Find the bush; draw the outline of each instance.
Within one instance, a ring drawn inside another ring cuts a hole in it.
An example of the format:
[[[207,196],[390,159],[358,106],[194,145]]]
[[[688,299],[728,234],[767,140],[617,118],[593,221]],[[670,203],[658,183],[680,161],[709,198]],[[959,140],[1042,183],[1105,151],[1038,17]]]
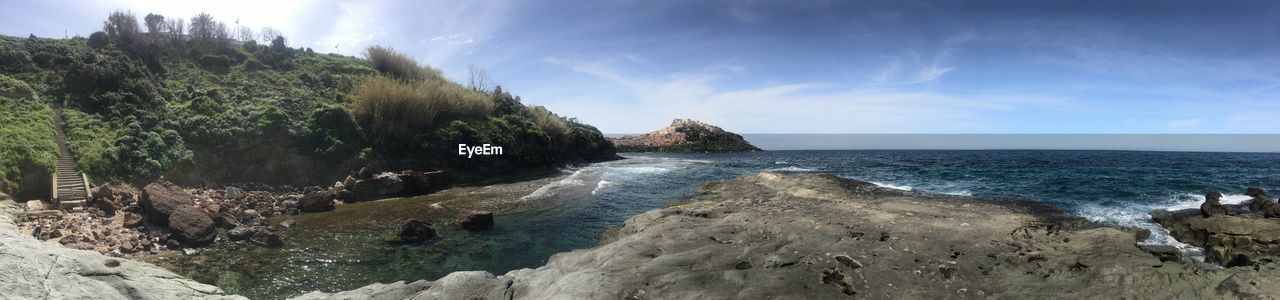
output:
[[[348,110],[339,106],[325,105],[311,111],[308,117],[309,126],[312,134],[311,139],[316,153],[327,156],[335,156],[340,157],[353,154],[363,148],[364,136]]]
[[[224,55],[202,55],[198,61],[201,66],[209,70],[217,72],[227,72],[231,65],[231,59]]]
[[[562,142],[565,138],[569,130],[569,126],[563,119],[552,112],[541,106],[530,106],[526,108],[525,113],[538,128],[552,138]]]
[[[64,127],[67,137],[68,148],[77,158],[77,168],[86,173],[91,177],[117,180],[119,176],[108,176],[119,174],[113,160],[112,145],[118,138],[120,134],[96,116],[91,115],[72,109],[63,109]]]
[[[22,99],[0,96],[0,142],[0,169],[0,186],[7,186],[16,189],[42,189],[34,192],[47,192],[48,186],[35,186],[25,183],[46,181],[50,179],[42,177],[51,175],[57,156],[57,152],[54,137],[52,110],[46,105],[30,99]],[[3,191],[11,193],[16,191]]]
[[[391,138],[405,137],[405,133],[415,129],[436,127],[442,121],[458,119],[473,119],[487,117],[494,107],[494,103],[490,97],[450,82],[440,81],[420,81],[408,82],[381,76],[368,76],[357,85],[351,95],[355,114],[363,124],[369,124],[368,129]]]
[[[396,51],[392,49],[379,46],[374,46],[366,49],[366,57],[375,69],[381,72],[402,80],[444,80],[440,71],[429,67],[420,66],[416,61],[404,54]]]
[[[21,99],[33,97],[34,93],[33,89],[24,81],[18,80],[3,74],[0,74],[0,97],[5,97]]]
[[[88,39],[88,46],[94,49],[100,49],[105,47],[109,44],[109,40],[107,34],[102,31],[98,31],[91,34]]]

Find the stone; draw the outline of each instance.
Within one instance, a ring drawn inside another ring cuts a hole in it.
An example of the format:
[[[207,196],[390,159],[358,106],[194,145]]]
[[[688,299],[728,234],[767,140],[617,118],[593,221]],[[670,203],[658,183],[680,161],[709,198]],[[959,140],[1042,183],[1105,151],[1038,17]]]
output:
[[[1138,247],[1144,251],[1156,256],[1161,262],[1176,262],[1182,260],[1182,254],[1180,250],[1173,246],[1169,245],[1139,245]]]
[[[481,210],[464,210],[461,214],[458,223],[464,228],[472,230],[478,230],[492,228],[494,225],[494,217],[493,212]]]
[[[249,240],[253,243],[260,246],[272,248],[281,247],[283,244],[283,242],[279,235],[275,233],[265,229],[259,229],[253,233]]]
[[[398,175],[390,173],[384,173],[370,179],[364,180],[358,180],[350,189],[352,193],[350,199],[342,199],[348,202],[355,202],[372,200],[399,193],[403,190],[404,186]]]
[[[442,171],[422,172],[411,170],[405,170],[398,174],[399,178],[403,181],[404,187],[401,195],[408,196],[412,196],[428,194],[447,187],[446,173]]]
[[[374,172],[368,167],[362,167],[356,174],[356,179],[363,180],[365,180],[372,179],[374,175]]]
[[[1207,218],[1214,215],[1224,215],[1228,213],[1227,208],[1220,203],[1221,193],[1217,192],[1210,192],[1205,195],[1205,200],[1200,207],[1200,209],[1202,216]]]
[[[297,222],[296,220],[291,219],[289,220],[282,221],[279,225],[282,227],[286,228],[290,228],[294,226],[296,226]]]
[[[48,205],[44,202],[40,200],[30,200],[25,203],[26,211],[30,212],[48,210]]]
[[[409,219],[400,227],[398,232],[396,235],[385,238],[386,241],[396,243],[419,243],[430,239],[436,236],[435,230],[429,225],[417,219]]]
[[[168,225],[170,217],[178,208],[185,207],[195,208],[195,203],[192,197],[173,184],[166,181],[159,181],[145,186],[143,190],[143,196],[140,202],[146,217],[153,223],[160,225]]]
[[[234,241],[239,241],[246,240],[253,236],[256,232],[255,228],[250,227],[246,226],[242,226],[227,230],[228,238]]]
[[[229,186],[224,189],[224,193],[226,198],[236,200],[240,199],[245,193],[242,189],[235,187]]]
[[[1263,262],[1280,261],[1280,223],[1274,220],[1245,215],[1236,216],[1224,215],[1215,215],[1208,218],[1203,218],[1197,210],[1187,209],[1188,210],[1170,211],[1159,210],[1151,212],[1152,219],[1169,231],[1170,235],[1179,241],[1205,249],[1205,262],[1217,263],[1227,267],[1255,265]]]
[[[348,189],[355,185],[357,179],[351,176],[348,176],[342,181],[343,189]]]
[[[123,222],[122,225],[125,228],[134,228],[139,227],[143,225],[143,218],[141,215],[134,213],[125,213],[122,217]]]
[[[0,298],[11,299],[246,299],[240,296],[228,295],[219,288],[182,277],[172,272],[148,263],[109,257],[94,251],[82,251],[42,242],[21,233],[14,222],[22,207],[11,201],[0,201],[0,246],[0,282]]]
[[[297,209],[302,212],[320,212],[332,210],[334,209],[334,200],[336,196],[334,192],[330,191],[319,191],[306,194],[297,201]]]
[[[194,208],[188,207],[179,209],[173,213],[169,218],[169,227],[172,232],[171,236],[181,242],[184,246],[193,247],[205,246],[213,242],[217,235],[214,222],[207,214]]]

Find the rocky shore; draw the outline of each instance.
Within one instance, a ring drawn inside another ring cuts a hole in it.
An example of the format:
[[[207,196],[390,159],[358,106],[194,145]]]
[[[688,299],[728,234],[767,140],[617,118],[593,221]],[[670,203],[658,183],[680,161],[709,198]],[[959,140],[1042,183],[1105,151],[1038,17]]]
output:
[[[1157,210],[1151,213],[1153,220],[1167,229],[1172,237],[1181,242],[1204,249],[1206,262],[1218,264],[1228,267],[1273,267],[1280,259],[1280,219],[1266,218],[1258,213],[1250,213],[1245,204],[1228,206],[1232,214],[1220,214],[1204,217],[1198,209],[1189,209],[1174,211]]]
[[[19,230],[15,223],[18,214],[23,210],[16,202],[0,200],[0,258],[0,270],[0,298],[11,299],[246,299],[239,296],[225,295],[221,289],[183,278],[169,271],[150,264],[106,256],[97,252],[67,248],[56,243],[42,242]]]
[[[378,284],[340,293],[309,293],[296,299],[366,299],[443,298],[532,299],[563,298],[609,299],[760,298],[1089,298],[1238,298],[1263,299],[1280,295],[1280,270],[1271,262],[1224,268],[1184,258],[1166,247],[1138,245],[1150,232],[1102,225],[1066,215],[1050,206],[1026,203],[996,203],[969,198],[913,194],[827,175],[759,173],[708,185],[690,202],[633,216],[618,230],[609,232],[599,247],[556,254],[542,268],[514,270],[500,276],[478,271],[452,273],[437,280]]]

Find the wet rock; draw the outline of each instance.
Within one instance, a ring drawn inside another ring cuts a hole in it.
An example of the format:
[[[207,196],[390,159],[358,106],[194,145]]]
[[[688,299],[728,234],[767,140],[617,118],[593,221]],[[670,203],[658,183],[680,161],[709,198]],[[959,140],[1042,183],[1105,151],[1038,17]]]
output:
[[[1175,262],[1181,260],[1181,251],[1175,247],[1170,245],[1139,245],[1138,247],[1144,251],[1156,256],[1160,261],[1167,262]]]
[[[283,242],[279,235],[269,230],[264,229],[260,229],[255,231],[249,239],[254,244],[265,247],[274,248],[282,246]]]
[[[411,170],[406,170],[399,173],[399,178],[403,181],[404,187],[401,195],[408,196],[412,196],[428,194],[441,189],[447,186],[446,173],[442,171],[422,172]]]
[[[400,243],[419,243],[430,239],[436,236],[435,230],[429,225],[417,219],[410,219],[403,224],[396,235],[384,238],[387,242]]]
[[[494,225],[494,216],[491,211],[479,210],[464,210],[461,214],[461,216],[458,222],[464,228],[472,230],[478,230],[492,228]]]
[[[319,212],[333,210],[334,208],[334,200],[336,197],[335,193],[331,191],[319,191],[306,194],[297,201],[297,209],[302,212]]]
[[[404,188],[403,182],[398,175],[391,173],[384,173],[372,178],[363,180],[358,180],[350,189],[352,193],[350,199],[344,199],[344,201],[355,202],[372,200],[400,193]]]
[[[242,226],[227,230],[228,238],[234,241],[239,241],[246,240],[253,236],[256,232],[256,229],[251,227],[246,226]]]
[[[1202,216],[1206,218],[1215,215],[1224,215],[1228,213],[1228,211],[1226,207],[1220,203],[1220,201],[1222,194],[1218,192],[1210,192],[1205,195],[1205,201],[1201,204],[1200,209]]]
[[[1260,262],[1280,261],[1280,223],[1272,219],[1267,219],[1246,215],[1239,216],[1215,215],[1208,218],[1202,217],[1197,209],[1187,209],[1173,212],[1161,210],[1150,212],[1154,221],[1167,229],[1174,238],[1184,243],[1205,249],[1206,261],[1228,266],[1256,265]]]

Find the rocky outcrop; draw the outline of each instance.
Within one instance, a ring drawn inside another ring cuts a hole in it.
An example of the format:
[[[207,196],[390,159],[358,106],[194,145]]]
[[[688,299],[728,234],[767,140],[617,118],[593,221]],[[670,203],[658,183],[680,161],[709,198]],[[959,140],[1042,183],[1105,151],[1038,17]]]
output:
[[[330,190],[326,190],[324,191],[319,191],[306,194],[298,200],[297,207],[301,212],[319,212],[333,210],[334,208],[334,200],[336,197],[335,192]]]
[[[428,224],[416,219],[410,219],[400,226],[398,233],[385,237],[384,240],[391,243],[397,243],[408,244],[424,242],[436,236],[436,231]]]
[[[427,194],[447,187],[450,181],[448,175],[444,171],[423,172],[411,170],[405,170],[398,173],[386,172],[374,174],[368,168],[364,168],[352,176],[348,176],[345,180],[334,184],[334,197],[346,202],[359,202],[394,197],[406,197]]]
[[[618,152],[731,152],[762,151],[749,143],[739,135],[705,123],[688,119],[675,119],[668,127],[652,132],[636,136],[628,136],[611,140]]]
[[[246,299],[238,296],[227,295],[219,288],[190,280],[150,264],[105,256],[93,251],[69,249],[54,243],[43,243],[29,236],[21,234],[14,222],[15,216],[20,210],[16,203],[9,201],[0,201],[0,271],[0,298],[25,299]]]
[[[1205,219],[1197,210],[1188,209],[1177,211],[1158,210],[1151,212],[1153,220],[1167,229],[1174,238],[1184,243],[1205,249],[1206,262],[1218,263],[1227,266],[1249,266],[1276,262],[1280,262],[1280,220],[1272,218],[1263,218],[1255,214],[1225,215],[1214,215]]]
[[[140,202],[148,220],[155,224],[167,226],[172,232],[171,237],[186,246],[192,247],[208,245],[216,238],[215,222],[209,216],[205,210],[198,208],[190,195],[171,183],[163,181],[149,184],[143,188],[143,196]]]
[[[841,299],[849,297],[879,299],[988,298],[1038,299],[1195,298],[1264,298],[1273,296],[1280,270],[1273,266],[1212,269],[1198,262],[1170,258],[1162,247],[1139,247],[1140,231],[1106,226],[1067,216],[1049,206],[1020,203],[996,203],[961,197],[934,198],[820,174],[789,174],[759,173],[708,185],[690,202],[633,216],[598,247],[556,254],[544,266],[534,269],[519,269],[497,276],[484,272],[456,272],[434,281],[372,285],[358,290],[334,294],[310,293],[301,298],[378,298],[393,294],[396,298],[443,299]]]

